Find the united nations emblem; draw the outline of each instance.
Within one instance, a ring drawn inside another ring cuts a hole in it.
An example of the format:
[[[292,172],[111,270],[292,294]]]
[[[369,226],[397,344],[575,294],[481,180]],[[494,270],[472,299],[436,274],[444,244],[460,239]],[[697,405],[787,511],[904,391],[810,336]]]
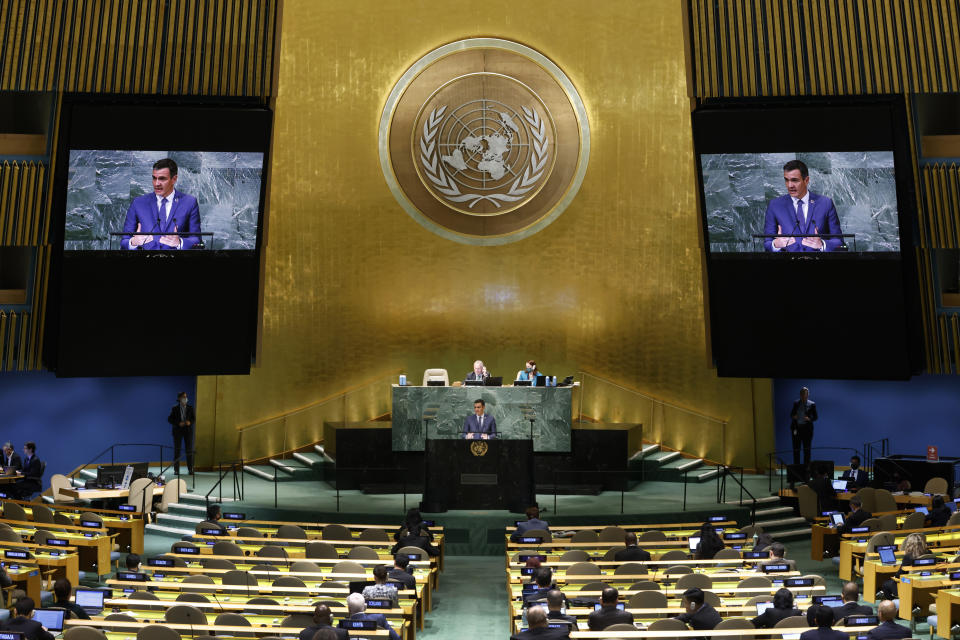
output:
[[[487,442],[480,440],[471,443],[470,448],[471,453],[476,457],[480,457],[485,456],[488,450],[488,446]]]
[[[380,164],[397,200],[413,218],[432,231],[461,242],[473,244],[501,244],[524,238],[551,223],[566,207],[576,194],[586,168],[589,151],[589,130],[583,105],[572,83],[557,66],[540,53],[517,43],[498,39],[482,38],[454,42],[427,54],[405,73],[389,96],[380,122]]]

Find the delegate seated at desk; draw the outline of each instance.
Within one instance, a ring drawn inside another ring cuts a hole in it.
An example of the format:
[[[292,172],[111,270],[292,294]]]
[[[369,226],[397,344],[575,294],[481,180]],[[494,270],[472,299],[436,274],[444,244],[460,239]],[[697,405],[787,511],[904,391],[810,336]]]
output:
[[[496,436],[497,430],[494,416],[485,414],[485,402],[481,399],[477,399],[474,403],[474,413],[465,419],[463,427],[463,434],[466,439],[488,439]]]

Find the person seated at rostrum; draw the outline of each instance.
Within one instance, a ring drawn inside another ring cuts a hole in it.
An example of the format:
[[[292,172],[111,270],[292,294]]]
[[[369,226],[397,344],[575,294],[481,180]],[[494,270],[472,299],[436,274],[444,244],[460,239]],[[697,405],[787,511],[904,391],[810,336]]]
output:
[[[22,468],[21,457],[16,452],[12,443],[8,441],[9,442],[4,443],[2,451],[3,455],[2,466],[6,469],[13,471],[20,471]]]
[[[525,510],[527,521],[521,521],[517,526],[515,530],[511,535],[511,541],[516,542],[528,531],[535,530],[542,530],[549,531],[549,523],[539,518],[540,514],[538,506],[530,506]]]
[[[18,599],[14,606],[14,617],[4,622],[1,628],[5,631],[21,633],[26,640],[53,640],[54,636],[43,627],[41,623],[33,619],[35,605],[33,599],[29,597],[23,597]]]
[[[628,531],[625,535],[625,548],[616,552],[613,559],[618,562],[641,561],[649,561],[651,557],[650,553],[638,546],[638,541],[636,533]]]
[[[53,606],[64,609],[70,612],[72,617],[80,619],[90,619],[90,617],[84,609],[71,600],[72,589],[72,585],[68,579],[61,578],[56,580],[53,587],[54,597],[54,602]]]
[[[880,622],[878,626],[868,631],[867,636],[868,640],[894,640],[902,638],[908,638],[912,636],[910,629],[895,622],[898,612],[897,605],[893,602],[889,600],[883,600],[878,607],[878,615]]]
[[[531,386],[537,386],[537,376],[544,375],[538,371],[536,363],[534,360],[528,360],[525,364],[525,368],[519,372],[517,380],[524,381],[531,380]]]
[[[811,614],[808,614],[808,621],[812,617],[812,622],[818,627],[801,633],[800,640],[849,640],[847,633],[832,629],[834,618],[833,610],[829,607],[818,605],[813,605]]]
[[[339,640],[345,640],[349,638],[348,630],[336,628],[332,626],[332,615],[329,606],[320,602],[315,607],[313,614],[313,625],[305,628],[299,633],[299,640],[315,640],[315,636],[322,630],[328,629],[333,632],[333,637]]]
[[[398,593],[395,585],[387,583],[389,573],[389,569],[387,565],[378,565],[373,568],[374,585],[369,585],[363,588],[362,594],[365,600],[390,600],[392,608],[398,608]]]
[[[852,455],[850,459],[850,468],[844,471],[840,479],[848,480],[848,488],[855,490],[865,487],[869,481],[868,473],[860,468],[861,461],[859,455]]]
[[[704,592],[699,588],[691,588],[684,592],[682,598],[682,605],[686,612],[675,617],[696,630],[713,630],[722,620],[721,616],[711,605],[705,602]]]
[[[779,621],[792,616],[798,616],[802,615],[800,610],[794,607],[794,597],[791,591],[785,588],[781,588],[774,594],[773,601],[773,607],[769,608],[751,621],[755,628],[773,628]]]
[[[14,495],[23,500],[28,500],[36,493],[42,491],[43,464],[36,455],[36,443],[29,441],[24,444],[23,448],[22,469],[21,468],[22,477],[16,481],[10,491]]]
[[[618,595],[617,589],[612,587],[605,587],[601,593],[601,608],[589,614],[588,619],[589,631],[601,631],[612,625],[624,623],[629,624],[634,624],[633,614],[627,611],[617,609]]]
[[[392,628],[384,615],[379,613],[365,613],[366,605],[364,597],[358,593],[352,593],[347,598],[347,603],[349,619],[354,620],[370,620],[375,621],[378,627],[388,631],[391,640],[401,640],[396,631]]]
[[[851,581],[844,584],[841,591],[841,595],[843,603],[841,606],[832,608],[835,622],[840,622],[848,616],[873,615],[873,609],[867,605],[859,605],[859,598],[860,592],[857,583]]]
[[[401,584],[403,589],[416,589],[416,580],[409,568],[409,559],[407,555],[397,553],[394,558],[394,567],[388,571],[388,578]]]
[[[716,532],[714,525],[705,522],[701,527],[699,535],[700,539],[696,547],[694,554],[694,558],[700,560],[713,559],[717,552],[724,548],[725,544]]]
[[[527,619],[528,629],[520,632],[511,636],[511,640],[528,640],[534,638],[538,640],[565,640],[568,636],[568,631],[563,629],[558,629],[550,628],[546,608],[538,606],[530,609],[527,613]]]

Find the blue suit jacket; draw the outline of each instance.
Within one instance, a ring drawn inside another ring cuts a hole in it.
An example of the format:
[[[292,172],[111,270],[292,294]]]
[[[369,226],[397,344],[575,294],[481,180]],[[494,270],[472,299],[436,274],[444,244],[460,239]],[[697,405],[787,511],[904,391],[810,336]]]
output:
[[[125,234],[135,234],[139,223],[141,233],[151,233],[154,239],[142,245],[143,250],[164,250],[177,249],[160,243],[160,236],[169,232],[201,232],[201,227],[198,203],[195,197],[175,190],[172,195],[173,199],[172,203],[168,202],[169,215],[158,221],[159,215],[155,193],[151,192],[134,199],[127,212],[123,230]],[[181,236],[183,250],[190,249],[200,241],[200,236]],[[120,244],[123,249],[137,249],[129,246],[130,235],[124,235]]]
[[[516,529],[511,535],[511,539],[515,541],[522,537],[528,530],[545,530],[549,531],[549,526],[548,522],[535,518],[522,521],[517,525]]]
[[[832,200],[825,196],[809,191],[809,210],[806,216],[806,222],[798,216],[791,196],[785,195],[771,200],[766,210],[764,228],[764,235],[778,234],[778,224],[780,228],[779,233],[786,234],[796,233],[803,234],[841,234],[842,232],[837,213]],[[813,252],[817,250],[802,245],[803,238],[796,238],[796,242],[778,251],[799,252]],[[833,251],[843,243],[841,238],[824,238],[825,251]],[[772,238],[765,238],[764,243],[766,251],[774,251]]]
[[[376,621],[378,627],[388,630],[391,640],[400,640],[399,636],[395,630],[393,630],[386,618],[383,614],[375,613],[360,612],[350,616],[351,619],[358,620],[371,620]]]
[[[906,627],[891,621],[885,621],[876,627],[867,632],[867,638],[873,640],[893,640],[903,638],[908,638],[912,636],[912,632]]]
[[[497,431],[495,418],[490,414],[485,414],[482,428],[480,427],[478,417],[474,414],[470,414],[465,420],[462,433],[465,435],[469,433],[483,433],[496,435]]]

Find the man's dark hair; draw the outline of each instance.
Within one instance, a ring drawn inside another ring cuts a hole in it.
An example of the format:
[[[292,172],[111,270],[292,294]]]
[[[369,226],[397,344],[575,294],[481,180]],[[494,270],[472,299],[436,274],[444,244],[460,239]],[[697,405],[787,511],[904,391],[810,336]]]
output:
[[[313,619],[316,624],[330,624],[331,618],[331,611],[328,605],[323,603],[318,603],[315,607],[313,615]]]
[[[855,460],[858,464],[862,461],[858,455],[852,455],[850,459],[852,461],[851,462]]]
[[[851,507],[855,506],[859,509],[862,505],[862,499],[857,495],[855,495],[850,498],[849,503]]]
[[[400,569],[406,570],[409,565],[410,560],[408,554],[403,554],[397,553],[394,558],[394,566]]]
[[[602,590],[601,595],[601,602],[605,604],[612,604],[617,602],[618,598],[618,589],[611,587],[607,587]]]
[[[476,399],[473,404],[477,404],[478,403],[485,407],[485,402],[482,398],[480,399]]]
[[[536,577],[536,582],[539,587],[549,587],[552,583],[552,572],[551,568],[547,567],[542,567],[537,570]]]
[[[769,550],[775,557],[779,558],[783,558],[785,554],[785,546],[781,543],[775,542],[770,545]]]
[[[834,621],[834,613],[832,608],[821,605],[814,611],[814,621],[818,627],[830,627]]]
[[[25,442],[24,447],[28,449],[31,453],[31,454],[35,454],[36,450],[36,443],[32,441],[29,441]]]
[[[625,545],[629,547],[630,546],[636,546],[638,542],[636,533],[632,532],[626,532],[625,537]]]
[[[35,606],[34,600],[29,597],[24,597],[18,599],[14,606],[18,616],[23,616],[28,617],[30,613],[34,610]]]
[[[139,555],[135,553],[131,553],[126,556],[125,565],[128,570],[134,571],[138,568],[141,563],[141,559]]]
[[[180,398],[188,395],[186,391],[182,391],[177,394],[177,399],[179,400]]]
[[[318,630],[313,636],[312,640],[337,640],[336,631],[331,627],[327,627]]]
[[[945,505],[944,501],[942,496],[937,495],[933,497],[931,507],[936,510],[943,509]]]
[[[683,592],[682,597],[688,601],[693,603],[699,606],[704,603],[704,592],[699,588],[690,588]]]
[[[383,582],[387,580],[388,574],[389,569],[387,565],[378,565],[373,568],[373,575],[375,579],[379,582]]]
[[[859,599],[860,590],[856,582],[849,581],[849,582],[844,583],[841,593],[843,602],[857,602]]]
[[[539,518],[539,508],[536,506],[531,506],[526,509],[525,514],[528,519],[532,519]]]
[[[783,167],[783,171],[786,173],[791,171],[798,170],[800,171],[803,178],[807,178],[809,174],[807,165],[803,162],[795,159],[787,162]]]
[[[558,609],[563,606],[564,596],[560,590],[556,589],[553,589],[548,592],[546,597],[549,610],[550,609]]]
[[[794,596],[790,590],[786,588],[780,588],[774,595],[773,602],[774,608],[781,609],[794,609]]]
[[[64,578],[60,578],[55,581],[53,588],[56,602],[65,602],[69,601],[72,589],[72,585],[68,579]]]
[[[215,504],[210,504],[207,508],[207,521],[214,522],[220,518],[221,514],[221,510],[219,505]]]
[[[169,169],[169,173],[171,177],[178,175],[178,167],[175,161],[169,158],[165,158],[155,162],[152,167],[154,171],[165,169]]]

